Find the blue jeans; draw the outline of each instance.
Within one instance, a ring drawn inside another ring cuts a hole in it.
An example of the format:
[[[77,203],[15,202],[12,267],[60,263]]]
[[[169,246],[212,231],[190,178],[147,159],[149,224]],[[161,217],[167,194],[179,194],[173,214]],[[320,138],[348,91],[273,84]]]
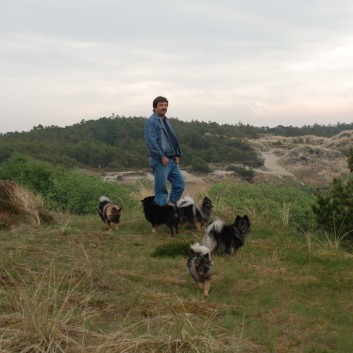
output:
[[[176,203],[182,195],[185,187],[184,180],[178,164],[174,163],[173,159],[169,159],[168,164],[164,166],[158,158],[150,157],[150,164],[152,168],[154,176],[154,181],[155,203],[162,206],[166,204],[167,200]],[[170,195],[168,200],[168,196],[167,181],[171,182],[171,190]]]

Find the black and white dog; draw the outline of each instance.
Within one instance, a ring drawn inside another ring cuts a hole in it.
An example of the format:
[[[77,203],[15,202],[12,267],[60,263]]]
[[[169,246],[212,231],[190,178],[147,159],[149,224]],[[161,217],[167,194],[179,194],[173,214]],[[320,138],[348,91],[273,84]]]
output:
[[[210,218],[212,213],[213,207],[212,201],[208,197],[204,197],[200,203],[196,204],[190,196],[187,196],[182,199],[178,201],[177,205],[179,210],[180,217],[180,221],[181,225],[188,224],[194,225],[198,230],[202,230],[204,225]]]
[[[244,245],[246,236],[250,231],[250,218],[246,215],[242,217],[238,215],[235,218],[234,223],[227,225],[223,221],[217,220],[210,224],[206,229],[203,236],[203,245],[209,248],[212,254],[213,253],[235,255],[238,249]]]
[[[167,205],[163,206],[157,205],[154,201],[154,196],[149,196],[141,200],[143,207],[144,214],[147,221],[149,221],[152,225],[152,231],[153,233],[158,226],[162,224],[166,224],[170,230],[170,234],[173,238],[174,234],[173,229],[175,229],[175,233],[178,234],[178,228],[180,219],[178,210],[177,206]]]

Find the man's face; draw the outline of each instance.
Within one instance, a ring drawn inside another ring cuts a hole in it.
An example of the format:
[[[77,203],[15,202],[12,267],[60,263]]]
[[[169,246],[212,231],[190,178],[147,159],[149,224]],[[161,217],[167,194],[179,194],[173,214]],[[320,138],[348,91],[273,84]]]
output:
[[[159,102],[158,101],[157,106],[155,109],[155,113],[162,117],[163,115],[164,117],[166,113],[168,108],[168,103],[166,102]]]

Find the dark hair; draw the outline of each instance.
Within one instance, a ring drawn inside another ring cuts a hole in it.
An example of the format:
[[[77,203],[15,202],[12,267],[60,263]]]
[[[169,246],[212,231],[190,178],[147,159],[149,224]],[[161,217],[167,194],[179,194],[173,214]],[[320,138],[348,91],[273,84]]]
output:
[[[165,97],[159,96],[157,97],[153,100],[153,108],[156,108],[159,102],[164,102],[168,103],[168,101]]]

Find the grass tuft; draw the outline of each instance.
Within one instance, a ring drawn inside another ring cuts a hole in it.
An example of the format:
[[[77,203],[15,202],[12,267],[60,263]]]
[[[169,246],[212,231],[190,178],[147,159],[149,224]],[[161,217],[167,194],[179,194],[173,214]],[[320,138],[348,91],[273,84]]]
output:
[[[84,278],[76,279],[69,273],[58,278],[52,262],[44,274],[31,273],[25,277],[17,273],[13,275],[8,273],[9,280],[3,294],[10,310],[1,320],[5,325],[0,324],[1,346],[6,352],[59,352],[82,351],[82,345],[85,339],[87,322],[93,318],[94,312],[87,306],[90,296],[89,291],[84,297],[77,294],[78,287],[84,282]]]
[[[1,198],[0,203],[0,226],[9,228],[13,225],[21,223],[25,223],[33,225],[39,225],[43,222],[49,222],[53,220],[53,218],[51,214],[45,210],[42,197],[29,191],[12,181],[4,180],[0,180],[0,194]]]
[[[154,257],[171,257],[182,256],[186,256],[188,255],[188,251],[190,247],[190,242],[172,242],[174,243],[163,244],[159,246],[152,252],[151,256]]]

